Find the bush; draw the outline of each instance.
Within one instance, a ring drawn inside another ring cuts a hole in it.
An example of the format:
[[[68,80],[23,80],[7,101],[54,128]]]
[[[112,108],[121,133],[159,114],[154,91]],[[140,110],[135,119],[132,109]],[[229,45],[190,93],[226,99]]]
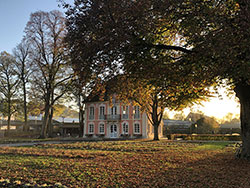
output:
[[[173,140],[174,140],[178,138],[182,138],[184,140],[209,140],[226,141],[241,141],[241,136],[239,135],[232,135],[216,134],[197,134],[193,135],[187,134],[171,134],[166,136],[168,137],[166,138]]]

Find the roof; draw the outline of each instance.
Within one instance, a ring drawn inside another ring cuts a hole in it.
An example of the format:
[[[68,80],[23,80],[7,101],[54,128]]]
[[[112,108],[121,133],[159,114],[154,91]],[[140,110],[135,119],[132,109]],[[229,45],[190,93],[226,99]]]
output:
[[[163,121],[165,126],[182,125],[189,126],[190,126],[195,122],[189,121],[176,120],[172,120],[166,119],[164,120]]]
[[[85,101],[86,103],[91,102],[97,102],[104,101],[108,101],[109,97],[108,93],[106,91],[103,97],[101,96],[100,92],[98,93],[94,94],[96,95],[90,94],[90,97],[89,95]]]
[[[62,122],[67,123],[79,123],[79,118],[71,118],[63,117],[65,118],[61,117],[53,117],[53,122],[56,123],[64,123]],[[34,120],[34,122],[38,121],[36,122],[42,121],[43,116],[42,115],[41,113],[39,116],[29,116],[28,119],[31,123],[31,121],[33,122]]]
[[[55,120],[61,123],[79,123],[79,118],[68,118],[64,117],[66,118],[60,117],[56,117],[58,118],[54,118]]]
[[[222,124],[221,123],[220,128],[231,128],[229,129],[234,128],[241,128],[241,127],[240,123],[236,123],[232,124]]]
[[[43,115],[41,114],[37,116],[28,116],[28,120],[42,120]]]
[[[94,102],[107,101],[109,100],[109,96],[113,94],[114,94],[114,87],[117,85],[118,81],[118,77],[114,77],[109,80],[103,83],[103,84],[99,90],[97,91],[93,90],[90,94],[85,101],[86,103],[90,102]]]

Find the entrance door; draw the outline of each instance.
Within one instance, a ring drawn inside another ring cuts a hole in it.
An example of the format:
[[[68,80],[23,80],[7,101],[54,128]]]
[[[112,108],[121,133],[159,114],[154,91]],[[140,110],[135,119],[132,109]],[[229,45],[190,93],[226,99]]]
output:
[[[115,125],[111,125],[110,128],[110,138],[117,138],[117,125],[113,124]]]

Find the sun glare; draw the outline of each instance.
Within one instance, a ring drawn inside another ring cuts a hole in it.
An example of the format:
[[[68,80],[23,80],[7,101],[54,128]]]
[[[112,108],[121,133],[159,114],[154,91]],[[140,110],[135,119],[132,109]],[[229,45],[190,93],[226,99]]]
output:
[[[209,99],[209,101],[201,103],[203,104],[201,105],[195,105],[190,108],[187,108],[183,110],[183,114],[186,116],[191,112],[197,113],[195,112],[201,112],[208,116],[213,117],[214,117],[218,120],[222,120],[228,113],[232,113],[234,117],[237,117],[240,113],[240,105],[235,96],[228,97],[224,92],[225,91],[224,89],[220,89],[220,97],[216,96]],[[175,117],[173,116],[177,113],[181,113],[179,112],[173,112],[167,111],[168,114],[171,119]]]

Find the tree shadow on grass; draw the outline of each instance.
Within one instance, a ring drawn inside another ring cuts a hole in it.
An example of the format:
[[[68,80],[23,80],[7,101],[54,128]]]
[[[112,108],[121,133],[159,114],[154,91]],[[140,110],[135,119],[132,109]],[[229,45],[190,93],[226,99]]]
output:
[[[249,179],[250,175],[250,162],[245,160],[235,158],[233,153],[227,153],[221,153],[198,160],[184,164],[181,168],[170,169],[165,174],[161,174],[167,178],[165,184],[166,187],[184,187],[211,188],[216,187],[233,188],[250,188],[250,183]]]

